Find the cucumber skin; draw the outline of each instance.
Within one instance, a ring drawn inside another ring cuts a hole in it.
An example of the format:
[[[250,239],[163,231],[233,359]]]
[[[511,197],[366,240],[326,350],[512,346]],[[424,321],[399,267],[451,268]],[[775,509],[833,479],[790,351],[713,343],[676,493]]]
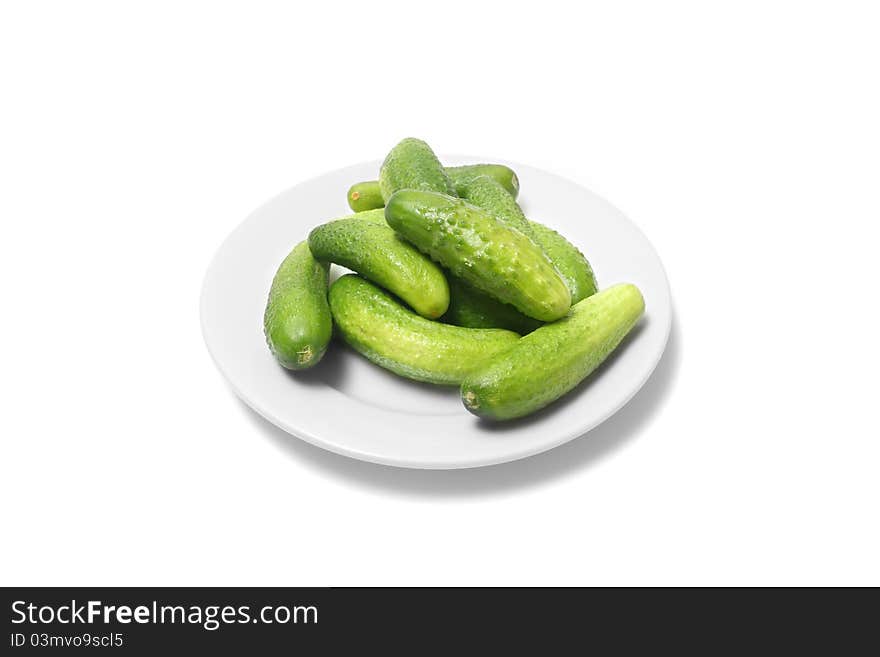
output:
[[[522,338],[515,347],[485,362],[466,377],[461,386],[461,397],[466,408],[476,415],[496,420],[506,420],[524,416],[543,408],[576,387],[608,357],[633,327],[644,312],[644,299],[635,285],[619,283],[575,304],[565,318],[542,327]]]
[[[413,189],[453,194],[455,190],[444,168],[428,144],[415,138],[406,138],[400,142],[389,152],[380,168],[379,183],[382,196],[386,202],[394,192],[405,189]]]
[[[597,282],[592,267],[581,251],[558,232],[535,221],[529,221],[532,237],[552,262],[568,286],[571,296],[572,305],[596,293],[598,289]]]
[[[438,318],[447,310],[450,298],[449,288],[444,274],[436,264],[398,236],[385,222],[383,210],[373,210],[332,221],[317,227],[310,232],[308,240],[312,255],[318,260],[332,262],[353,270],[397,295],[419,314],[428,318]]]
[[[512,306],[497,300],[463,281],[456,280],[451,294],[450,309],[447,313],[449,322],[459,325],[484,327],[495,326],[511,329],[521,334],[527,334],[539,327],[542,323],[526,316]],[[462,179],[456,186],[457,195],[466,201],[489,212],[507,225],[520,231],[538,244],[534,237],[531,226],[513,196],[497,181],[485,175],[475,175]]]
[[[570,292],[557,271],[538,246],[524,234],[507,226],[491,214],[460,199],[433,192],[403,190],[393,195],[386,204],[385,215],[388,224],[423,252],[450,270],[453,275],[462,279],[498,300],[509,303],[528,316],[543,321],[552,321],[565,315],[570,307]]]
[[[519,192],[519,182],[515,172],[508,166],[497,164],[476,164],[450,167],[445,167],[446,172],[456,190],[456,194],[462,196],[458,190],[458,185],[478,175],[486,175],[495,180],[515,199]],[[377,180],[356,183],[349,188],[347,196],[349,207],[356,212],[361,212],[384,207],[385,203]]]
[[[448,276],[450,291],[450,302],[447,312],[441,317],[441,321],[462,327],[477,328],[501,328],[513,331],[521,335],[527,334],[541,326],[542,322],[526,316],[510,305],[500,302],[454,276]]]
[[[499,219],[529,236],[543,251],[556,268],[568,287],[573,304],[597,292],[595,276],[589,263],[580,251],[559,233],[543,225],[528,220],[515,200],[499,185],[493,180],[484,176],[477,176],[456,187],[458,195],[463,199],[494,214]]]
[[[517,198],[520,188],[518,177],[512,168],[499,164],[477,164],[449,167],[446,170],[456,190],[456,195],[461,196],[459,186],[468,182],[471,178],[482,175],[487,176],[500,184],[513,199]]]
[[[510,305],[498,301],[467,283],[445,272],[449,288],[449,304],[446,313],[440,317],[440,321],[467,328],[502,328],[524,335],[530,333],[544,323],[526,316]],[[380,209],[357,213],[349,217],[367,221],[373,221],[387,226],[384,216],[384,209]],[[574,247],[570,245],[573,250],[579,254]]]
[[[518,230],[534,240],[531,226],[514,198],[495,180],[485,175],[479,175],[468,178],[456,186],[456,191],[458,196],[468,202],[489,212],[509,226]]]
[[[368,181],[353,184],[349,189],[347,194],[348,204],[351,209],[356,213],[368,211],[384,207],[384,200],[379,186],[378,181]]]
[[[330,305],[338,333],[346,343],[374,363],[399,375],[414,380],[436,384],[458,385],[469,372],[482,361],[512,347],[519,339],[518,334],[501,329],[471,329],[452,326],[422,318],[401,305],[385,291],[357,275],[349,274],[340,278],[331,286],[329,295]]]
[[[313,259],[307,242],[303,241],[294,248],[281,264],[272,282],[264,315],[264,333],[270,350],[281,365],[292,370],[308,369],[318,363],[325,353],[332,334],[332,321],[327,296],[329,265]]]
[[[384,216],[384,208],[370,210],[359,212],[341,217],[339,219],[357,219],[363,221],[367,221],[381,225],[388,226]]]
[[[542,323],[524,315],[513,307],[496,300],[453,276],[447,276],[450,289],[450,305],[441,320],[458,326],[481,328],[497,327],[512,330],[524,335],[538,328]],[[558,232],[537,222],[529,221],[534,240],[543,250],[568,286],[574,304],[594,294],[598,288],[592,268],[582,253]]]

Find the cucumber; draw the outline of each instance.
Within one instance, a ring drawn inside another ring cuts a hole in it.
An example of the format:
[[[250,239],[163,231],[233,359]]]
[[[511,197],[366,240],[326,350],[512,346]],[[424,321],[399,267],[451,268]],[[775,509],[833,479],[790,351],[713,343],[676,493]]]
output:
[[[493,179],[502,186],[512,198],[516,199],[520,190],[517,174],[509,167],[498,164],[477,164],[452,167],[447,167],[446,170],[456,190],[456,195],[462,196],[458,187],[474,177],[483,175]]]
[[[580,251],[560,234],[553,230],[536,222],[529,221],[514,198],[500,185],[493,179],[484,175],[476,175],[456,185],[457,196],[491,213],[508,225],[521,231],[533,240],[543,251],[556,268],[568,287],[572,305],[598,291],[595,276],[589,263]]]
[[[598,289],[596,279],[590,263],[577,247],[556,231],[535,221],[529,221],[532,237],[554,265],[568,286],[571,295],[572,305],[594,294]]]
[[[516,201],[499,185],[493,180],[485,176],[477,176],[456,187],[458,195],[463,199],[490,212],[510,226],[514,227],[527,235],[541,248],[560,274],[568,287],[573,304],[595,293],[597,289],[596,281],[590,264],[577,248],[557,232],[536,222],[528,221]]]
[[[356,183],[349,188],[347,196],[349,207],[356,212],[362,212],[384,207],[384,200],[377,180],[364,182]]]
[[[566,314],[570,306],[570,293],[564,281],[538,246],[522,233],[507,226],[493,215],[460,199],[435,192],[404,190],[393,195],[386,204],[385,215],[388,224],[416,247],[450,270],[453,274],[500,301],[511,304],[527,316],[544,321],[552,321]]]
[[[357,219],[361,221],[366,221],[385,226],[388,226],[384,216],[384,208],[375,209],[367,211],[359,212],[341,217],[339,219]]]
[[[542,323],[524,315],[511,305],[500,302],[454,276],[447,276],[450,289],[450,302],[447,312],[441,317],[441,321],[459,326],[473,328],[502,328],[514,331],[522,335],[529,333],[539,327]]]
[[[499,302],[455,277],[447,274],[450,291],[450,306],[440,321],[466,327],[481,328],[497,327],[512,330],[525,335],[543,324],[538,321],[527,317],[510,305]],[[573,304],[595,293],[598,288],[592,268],[582,253],[559,233],[537,222],[529,221],[534,240],[542,249],[556,268],[569,288]]]
[[[385,222],[382,210],[374,210],[331,221],[314,229],[309,233],[308,243],[312,254],[317,260],[332,262],[353,270],[397,295],[423,317],[439,318],[447,310],[450,296],[446,278],[438,266],[412,246],[399,237]]]
[[[461,397],[466,408],[476,415],[497,420],[504,420],[525,416],[546,406],[573,389],[608,357],[634,326],[644,311],[644,300],[637,286],[621,283],[576,303],[564,319],[541,327],[521,339],[513,348],[486,361],[465,378],[461,386]]]
[[[453,326],[424,319],[404,307],[383,290],[359,276],[348,274],[339,279],[330,287],[329,302],[338,332],[343,340],[374,363],[404,377],[430,383],[456,385],[476,366],[483,360],[511,348],[519,339],[518,334],[501,329],[472,329]]]
[[[495,164],[477,164],[452,167],[446,167],[445,170],[456,190],[457,195],[462,196],[458,189],[458,185],[478,175],[485,175],[497,181],[513,198],[517,197],[519,190],[519,181],[514,171],[505,165]],[[347,197],[349,205],[353,211],[358,212],[384,207],[384,202],[378,181],[357,182],[349,188]]]
[[[272,282],[264,317],[264,333],[270,350],[281,365],[292,370],[306,369],[316,364],[323,357],[332,334],[332,321],[327,296],[329,265],[320,263],[312,256],[307,242],[303,241],[294,248],[281,264]]]
[[[398,143],[387,155],[380,169],[379,182],[381,193],[386,202],[394,192],[405,189],[413,189],[454,194],[454,188],[446,172],[435,154],[426,142],[412,138],[407,138]]]
[[[531,226],[514,198],[495,180],[485,175],[479,175],[468,178],[455,187],[459,197],[478,207],[488,211],[509,226],[518,230],[534,240]]]

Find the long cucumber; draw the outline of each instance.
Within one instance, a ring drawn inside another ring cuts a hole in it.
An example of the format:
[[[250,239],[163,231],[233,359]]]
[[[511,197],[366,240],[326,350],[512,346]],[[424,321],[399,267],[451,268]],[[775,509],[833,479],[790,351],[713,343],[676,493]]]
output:
[[[561,317],[569,310],[571,295],[564,281],[540,248],[529,238],[519,231],[511,228],[488,212],[457,198],[436,192],[404,190],[393,195],[385,206],[385,219],[390,226],[415,246],[448,269],[455,275],[500,301],[511,304],[527,316],[543,321],[552,321]]]
[[[630,284],[618,284],[576,303],[564,319],[545,325],[524,337],[512,348],[485,362],[464,379],[461,386],[461,396],[466,409],[477,415],[498,420],[512,419],[530,414],[548,405],[573,389],[601,364],[617,347],[634,326],[645,310],[644,300],[638,288]]]
[[[347,344],[376,364],[401,376],[420,381],[438,384],[456,385],[481,362],[510,348],[517,343],[519,336],[515,333],[501,329],[472,329],[453,326],[425,319],[410,311],[393,299],[387,292],[358,276],[350,274],[339,278],[330,288],[329,302],[338,333]]]
[[[304,241],[297,245],[283,261],[273,279],[264,315],[264,333],[270,350],[281,365],[294,370],[305,369],[315,365],[324,355],[332,334],[332,322],[327,297],[329,264],[318,262],[311,254],[308,243]]]
[[[421,315],[428,318],[438,318],[447,310],[450,296],[445,276],[438,266],[414,247],[402,239],[385,223],[383,210],[373,210],[328,222],[312,230],[308,239],[310,249],[316,259],[335,263],[353,270],[397,295]]]

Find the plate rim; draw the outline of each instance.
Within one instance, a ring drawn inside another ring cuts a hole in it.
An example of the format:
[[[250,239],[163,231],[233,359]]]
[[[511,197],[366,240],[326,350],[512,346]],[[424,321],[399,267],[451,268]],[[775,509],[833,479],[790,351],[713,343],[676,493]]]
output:
[[[540,454],[584,436],[616,414],[634,398],[654,373],[667,349],[674,319],[671,290],[666,268],[654,245],[639,225],[603,197],[577,182],[549,170],[501,158],[492,158],[453,154],[441,154],[442,160],[460,163],[490,162],[504,164],[515,169],[530,169],[586,191],[607,206],[633,228],[650,248],[658,264],[669,311],[659,348],[652,362],[641,378],[618,403],[584,427],[576,430],[563,432],[550,442],[529,444],[522,449],[493,458],[461,462],[414,462],[410,459],[379,455],[329,441],[299,427],[293,427],[243,392],[223,365],[211,345],[208,335],[210,330],[206,323],[206,304],[211,280],[226,248],[253,218],[294,189],[346,169],[376,165],[377,170],[381,160],[368,160],[332,169],[300,181],[278,192],[249,212],[226,236],[214,251],[204,275],[200,289],[199,310],[201,334],[209,355],[228,386],[247,407],[265,420],[293,437],[304,441],[316,447],[341,456],[379,465],[421,470],[448,470],[481,468],[516,461]],[[393,410],[382,409],[389,413],[396,414]]]

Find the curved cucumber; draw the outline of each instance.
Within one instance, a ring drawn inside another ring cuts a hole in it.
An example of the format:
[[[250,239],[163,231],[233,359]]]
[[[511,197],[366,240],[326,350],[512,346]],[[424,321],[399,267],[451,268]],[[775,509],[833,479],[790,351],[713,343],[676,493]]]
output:
[[[461,198],[476,206],[488,211],[509,226],[515,228],[529,237],[534,239],[531,227],[529,223],[515,199],[498,183],[488,176],[479,175],[466,179],[456,186],[457,195]]]
[[[435,154],[426,142],[413,138],[407,138],[398,143],[387,155],[380,169],[379,182],[381,193],[386,202],[394,192],[405,189],[413,189],[454,194],[454,188],[446,172]]]
[[[452,167],[447,167],[446,170],[456,190],[457,195],[462,196],[458,187],[476,176],[487,176],[497,182],[514,200],[518,195],[520,187],[517,175],[510,167],[498,164],[477,164]]]
[[[311,254],[308,243],[304,241],[297,245],[281,264],[272,282],[264,317],[264,331],[268,346],[280,364],[289,369],[306,369],[316,364],[324,354],[332,334],[332,321],[327,298],[328,276],[329,265],[316,261]]]
[[[537,245],[523,233],[509,227],[490,213],[459,199],[434,192],[406,190],[395,193],[387,202],[385,213],[387,223],[420,250],[449,269],[453,274],[501,301],[513,305],[527,316],[544,321],[552,321],[565,315],[570,306],[570,293],[557,271]]]
[[[540,321],[533,319],[524,315],[511,305],[500,302],[454,276],[447,277],[450,289],[450,302],[447,312],[441,317],[441,321],[459,326],[473,328],[503,328],[525,335],[542,325]]]
[[[468,410],[477,415],[498,420],[520,417],[541,409],[570,391],[599,366],[631,330],[644,311],[644,300],[638,288],[630,284],[620,284],[609,288],[577,303],[565,318],[542,327],[524,337],[511,349],[487,361],[464,379],[461,388],[462,401]]]
[[[447,325],[422,318],[401,305],[382,289],[355,275],[347,275],[340,278],[331,286],[329,296],[331,309],[338,332],[345,342],[376,364],[401,376],[420,381],[439,384],[457,384],[477,365],[483,360],[511,348],[519,339],[518,334],[500,329],[470,329]]]
[[[446,172],[456,190],[457,195],[462,196],[458,189],[459,184],[479,175],[486,175],[498,182],[513,198],[517,197],[519,190],[519,182],[515,172],[508,166],[497,164],[478,164],[450,167],[445,167]],[[385,203],[377,180],[356,183],[349,188],[347,197],[349,205],[353,211],[360,212],[384,207]]]
[[[529,221],[532,237],[554,265],[566,283],[571,294],[572,305],[594,294],[598,289],[596,279],[590,263],[577,247],[556,231],[537,222]]]
[[[313,256],[318,260],[332,262],[353,270],[397,295],[423,317],[436,318],[446,312],[449,302],[449,290],[445,276],[438,266],[412,246],[404,241],[384,222],[382,210],[373,210],[329,222],[312,230],[307,240]]]

